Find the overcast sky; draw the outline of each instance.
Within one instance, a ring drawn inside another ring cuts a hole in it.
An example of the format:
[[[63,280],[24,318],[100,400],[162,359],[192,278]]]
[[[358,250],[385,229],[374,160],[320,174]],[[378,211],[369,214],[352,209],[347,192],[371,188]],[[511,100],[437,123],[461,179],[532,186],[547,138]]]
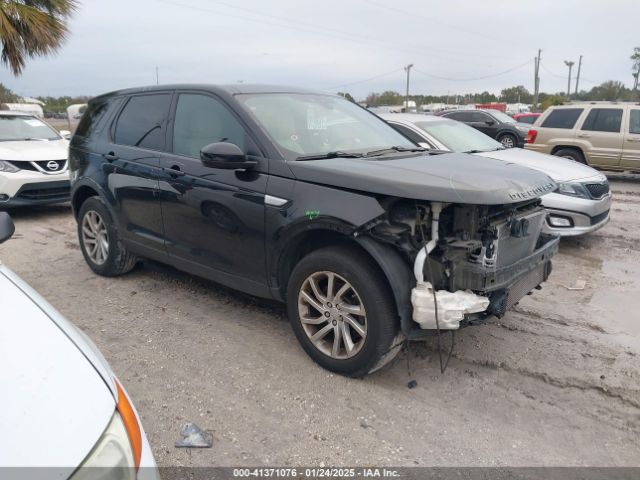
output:
[[[92,95],[120,88],[156,83],[156,65],[160,83],[190,82],[211,83],[277,83],[331,91],[347,91],[360,99],[372,91],[392,90],[405,91],[404,64],[413,63],[411,86],[412,93],[439,94],[487,91],[497,93],[505,87],[521,84],[533,91],[533,60],[538,48],[542,48],[541,90],[551,92],[566,90],[567,69],[562,60],[575,60],[574,79],[579,55],[584,55],[580,86],[587,89],[608,79],[622,80],[628,87],[632,81],[630,56],[634,46],[640,46],[640,0],[479,0],[319,0],[81,0],[80,10],[70,23],[70,37],[57,56],[29,61],[23,76],[14,78],[5,67],[0,69],[0,81],[21,95]]]

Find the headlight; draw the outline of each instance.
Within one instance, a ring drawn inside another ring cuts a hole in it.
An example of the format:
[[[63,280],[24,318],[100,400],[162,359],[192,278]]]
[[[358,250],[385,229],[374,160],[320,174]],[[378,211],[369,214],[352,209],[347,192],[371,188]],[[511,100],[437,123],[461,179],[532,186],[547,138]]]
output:
[[[572,196],[580,198],[590,199],[590,195],[583,185],[575,183],[563,183],[557,182],[558,187],[556,193]]]
[[[140,426],[133,408],[120,384],[116,379],[118,402],[115,412],[107,428],[90,453],[81,465],[72,476],[70,480],[87,480],[91,479],[108,480],[124,480],[135,479],[140,465],[142,446],[142,438]]]
[[[19,171],[20,169],[16,167],[12,164],[7,161],[1,160],[0,161],[0,172],[11,173],[15,173]]]
[[[81,465],[72,476],[70,480],[87,480],[91,479],[126,480],[136,478],[136,472],[133,453],[126,429],[119,413],[116,411],[106,430],[91,452]]]

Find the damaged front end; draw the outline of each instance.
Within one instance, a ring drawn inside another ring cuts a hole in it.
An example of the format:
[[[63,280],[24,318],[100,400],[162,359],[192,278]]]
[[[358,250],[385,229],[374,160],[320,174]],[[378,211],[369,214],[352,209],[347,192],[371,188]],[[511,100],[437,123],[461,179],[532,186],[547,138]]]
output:
[[[403,318],[403,332],[410,338],[417,338],[437,329],[454,330],[468,325],[481,323],[491,316],[500,317],[523,297],[547,279],[551,271],[551,257],[557,252],[559,238],[542,234],[545,212],[538,199],[503,205],[472,205],[393,199],[388,198],[381,202],[387,214],[365,227],[368,235],[380,242],[393,245],[412,267],[416,283],[410,294],[412,322],[410,328]]]

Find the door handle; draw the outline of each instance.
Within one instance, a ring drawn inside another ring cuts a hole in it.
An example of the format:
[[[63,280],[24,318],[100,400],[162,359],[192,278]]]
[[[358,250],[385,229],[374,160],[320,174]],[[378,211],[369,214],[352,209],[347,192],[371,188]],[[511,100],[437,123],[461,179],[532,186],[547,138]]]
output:
[[[582,133],[583,134],[577,134],[578,137],[583,138],[590,138],[591,135],[590,134],[586,134]]]
[[[119,156],[115,155],[114,152],[110,152],[106,154],[103,154],[103,156],[107,161],[111,162],[119,159]]]
[[[184,176],[185,174],[186,173],[181,170],[179,165],[174,165],[169,168],[164,169],[166,173],[173,177]]]
[[[631,137],[633,138],[628,138],[627,141],[632,142],[640,142],[640,137]]]

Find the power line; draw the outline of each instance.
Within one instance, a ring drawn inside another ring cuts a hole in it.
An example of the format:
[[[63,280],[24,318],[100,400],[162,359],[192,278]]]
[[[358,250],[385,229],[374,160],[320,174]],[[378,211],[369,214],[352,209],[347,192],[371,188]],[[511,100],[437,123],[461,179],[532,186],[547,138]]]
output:
[[[500,72],[483,76],[467,78],[454,78],[441,76],[432,74],[415,69],[414,70],[416,73],[433,78],[442,80],[462,82],[470,81],[474,81],[497,77],[511,72],[531,64],[533,62],[530,60],[528,61],[516,66]]]
[[[471,56],[477,59],[478,55],[468,52],[457,52],[445,51],[426,46],[407,46],[396,44],[386,41],[382,41],[377,37],[359,35],[333,28],[319,27],[314,24],[271,14],[223,2],[212,0],[213,3],[226,7],[246,12],[254,16],[274,19],[278,23],[217,10],[197,5],[183,3],[173,0],[156,0],[156,1],[178,7],[240,19],[260,24],[292,29],[298,31],[335,38],[369,46],[374,42],[380,47],[413,55],[417,53],[424,56],[452,61],[452,55]],[[467,63],[468,60],[459,59],[458,61]],[[429,51],[437,53],[424,53]]]
[[[385,77],[403,70],[401,67],[397,69],[373,76],[365,79],[352,82],[321,89],[321,90],[326,91],[335,90],[339,88],[342,88],[359,84],[364,83],[381,78]]]

